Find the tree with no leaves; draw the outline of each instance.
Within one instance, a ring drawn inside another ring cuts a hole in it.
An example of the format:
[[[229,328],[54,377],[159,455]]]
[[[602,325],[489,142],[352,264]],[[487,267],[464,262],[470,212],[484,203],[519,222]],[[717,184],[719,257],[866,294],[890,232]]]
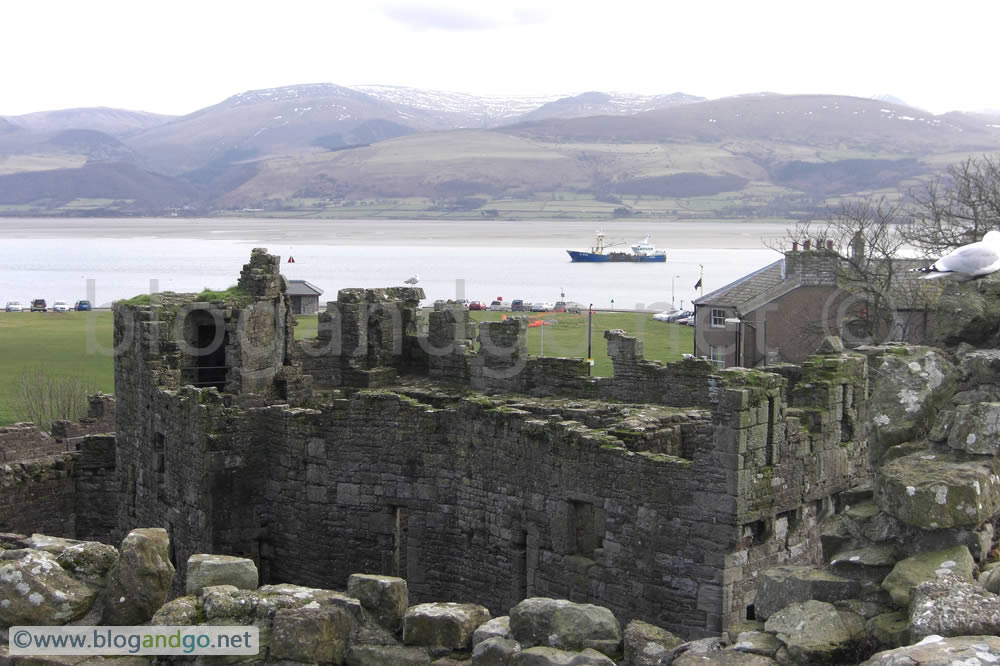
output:
[[[903,235],[906,241],[927,256],[939,256],[957,247],[981,240],[987,231],[1000,228],[1000,156],[985,155],[978,158],[969,158],[948,168],[946,175],[935,179],[923,192],[911,193],[914,203],[911,220],[904,230]]]
[[[31,421],[42,430],[50,431],[54,420],[78,420],[88,413],[88,396],[96,391],[94,386],[76,377],[53,374],[40,367],[34,368],[25,367],[22,371],[21,380],[11,401],[15,417],[20,421]]]
[[[819,239],[832,242],[839,256],[835,277],[841,292],[829,309],[836,322],[804,322],[803,335],[815,337],[822,331],[838,330],[845,338],[845,342],[868,343],[894,339],[910,339],[920,323],[926,324],[926,312],[933,296],[911,271],[915,262],[898,257],[907,242],[903,231],[908,228],[909,217],[903,204],[883,198],[847,202],[823,221],[812,220],[787,231],[783,244],[804,239]]]

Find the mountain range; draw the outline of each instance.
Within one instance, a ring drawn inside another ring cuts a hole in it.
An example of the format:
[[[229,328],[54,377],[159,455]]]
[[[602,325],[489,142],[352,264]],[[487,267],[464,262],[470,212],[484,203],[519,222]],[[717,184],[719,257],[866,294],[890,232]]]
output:
[[[101,108],[60,110],[0,118],[0,214],[32,215],[205,214],[246,211],[256,214],[296,214],[324,216],[599,217],[634,215],[674,217],[810,217],[840,199],[875,194],[902,196],[941,174],[947,166],[968,156],[1000,150],[1000,116],[964,113],[932,115],[887,96],[877,99],[824,95],[759,94],[710,100],[678,92],[648,96],[594,91],[572,96],[494,98],[389,86],[348,87],[324,83],[244,92],[182,117]]]

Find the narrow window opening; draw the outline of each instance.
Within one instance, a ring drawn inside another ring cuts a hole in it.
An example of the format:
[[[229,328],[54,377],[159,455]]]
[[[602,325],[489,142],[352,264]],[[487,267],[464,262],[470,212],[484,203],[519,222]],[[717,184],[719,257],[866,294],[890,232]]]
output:
[[[841,420],[841,441],[845,442],[853,440],[853,428],[850,416],[852,394],[847,384],[842,384],[841,407],[842,411]]]
[[[405,507],[395,507],[394,532],[393,563],[392,569],[395,577],[406,578],[407,570],[408,530],[408,509]]]
[[[756,620],[755,608],[754,604],[749,604],[751,605],[746,606],[746,620],[751,621]]]
[[[593,503],[572,501],[570,514],[571,528],[570,532],[575,542],[574,553],[593,558],[594,551],[598,546],[595,523],[595,515]]]
[[[762,545],[770,538],[771,530],[768,524],[769,520],[761,519],[744,525],[743,532],[744,539],[751,546]]]
[[[775,454],[775,450],[774,433],[776,424],[775,421],[775,397],[768,397],[767,429],[766,444],[766,465],[770,465],[774,464]]]

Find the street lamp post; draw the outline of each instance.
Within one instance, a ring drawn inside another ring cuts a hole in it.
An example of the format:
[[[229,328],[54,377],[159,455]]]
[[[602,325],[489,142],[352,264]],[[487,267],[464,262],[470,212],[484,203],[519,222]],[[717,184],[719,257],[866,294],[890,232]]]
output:
[[[681,277],[677,275],[673,275],[671,281],[671,310],[675,310],[675,282],[676,278]]]

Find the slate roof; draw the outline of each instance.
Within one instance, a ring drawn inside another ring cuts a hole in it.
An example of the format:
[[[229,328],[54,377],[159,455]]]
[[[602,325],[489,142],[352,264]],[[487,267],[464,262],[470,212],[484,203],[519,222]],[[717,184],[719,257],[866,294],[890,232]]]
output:
[[[738,312],[748,312],[795,288],[799,283],[796,275],[784,280],[784,258],[743,277],[693,301],[696,306],[734,307]],[[936,300],[942,289],[942,280],[923,280],[920,273],[910,271],[928,264],[927,260],[898,258],[893,260],[895,267],[895,277],[889,296],[897,309],[921,309]]]
[[[305,280],[289,280],[289,285],[286,293],[290,296],[317,296],[322,294],[323,290]]]
[[[694,300],[694,305],[710,305],[735,308],[743,312],[742,306],[783,283],[784,265],[784,259],[780,259],[775,262]]]

